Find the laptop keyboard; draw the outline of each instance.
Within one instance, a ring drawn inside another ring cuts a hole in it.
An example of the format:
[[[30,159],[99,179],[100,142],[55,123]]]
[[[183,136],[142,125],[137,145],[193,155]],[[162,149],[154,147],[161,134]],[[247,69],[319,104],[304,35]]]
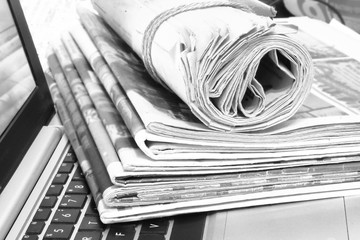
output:
[[[198,240],[202,238],[202,234],[205,222],[205,214],[198,214],[186,215],[169,218],[154,219],[138,222],[123,223],[104,225],[101,221],[83,174],[77,162],[75,154],[70,148],[46,192],[31,221],[27,227],[22,239],[27,240],[45,239],[50,240],[60,239],[81,240],[143,240]]]

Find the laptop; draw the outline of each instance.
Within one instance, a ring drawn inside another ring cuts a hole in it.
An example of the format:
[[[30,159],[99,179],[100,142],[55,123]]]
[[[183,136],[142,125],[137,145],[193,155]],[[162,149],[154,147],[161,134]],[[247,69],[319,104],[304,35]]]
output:
[[[341,197],[310,201],[253,207],[224,211],[183,215],[143,221],[105,225],[101,222],[84,177],[77,162],[76,157],[65,135],[56,114],[46,82],[45,75],[42,69],[23,14],[19,0],[0,0],[0,122],[0,239],[12,240],[17,239],[50,239],[93,240],[97,239],[148,240],[158,239],[181,240],[210,240],[265,239],[348,240],[360,239],[360,196]]]

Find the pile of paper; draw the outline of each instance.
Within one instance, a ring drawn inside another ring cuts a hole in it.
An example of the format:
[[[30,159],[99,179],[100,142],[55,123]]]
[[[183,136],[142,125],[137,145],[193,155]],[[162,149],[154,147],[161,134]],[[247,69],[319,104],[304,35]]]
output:
[[[187,84],[184,94],[190,98],[182,98],[165,80],[160,84],[153,80],[136,54],[100,17],[86,9],[80,8],[78,12],[82,25],[75,25],[54,44],[47,55],[51,73],[48,78],[55,105],[95,198],[102,221],[106,223],[128,221],[193,212],[206,211],[336,196],[353,193],[359,190],[360,164],[360,117],[356,112],[360,107],[351,104],[357,101],[355,94],[345,98],[346,86],[336,74],[329,85],[329,71],[333,63],[358,66],[359,62],[325,42],[308,35],[302,40],[306,33],[300,30],[296,33],[288,29],[280,33],[272,29],[265,33],[258,29],[248,29],[252,33],[256,34],[258,30],[266,36],[274,34],[287,41],[278,45],[296,46],[303,51],[284,54],[289,50],[268,50],[247,61],[257,61],[257,75],[264,74],[272,81],[276,79],[267,66],[278,67],[277,77],[292,78],[294,84],[287,91],[294,101],[283,99],[279,101],[303,103],[300,108],[290,104],[287,108],[293,109],[292,117],[288,120],[275,118],[276,124],[270,121],[259,129],[248,132],[225,131],[208,126],[198,119],[190,102],[193,86]],[[352,90],[356,88],[358,77],[347,76],[346,84],[353,84]],[[315,83],[311,86],[312,75],[308,71],[314,63]],[[307,44],[314,61],[310,60],[303,44]],[[230,88],[228,94],[236,94],[237,89]],[[293,55],[306,56],[301,61]],[[317,56],[313,53],[321,53],[321,48],[326,54]],[[271,28],[281,25],[274,21]],[[292,98],[298,94],[303,100]],[[244,71],[249,75],[255,69]],[[258,116],[248,116],[249,121]],[[279,60],[274,66],[274,58]],[[255,60],[260,56],[264,60]],[[320,28],[330,28],[326,25]]]

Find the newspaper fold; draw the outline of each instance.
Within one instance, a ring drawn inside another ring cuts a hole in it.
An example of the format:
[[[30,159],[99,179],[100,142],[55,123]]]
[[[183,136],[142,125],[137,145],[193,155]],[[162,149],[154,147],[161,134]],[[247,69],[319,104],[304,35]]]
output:
[[[192,113],[207,126],[213,129],[225,132],[249,132],[268,128],[288,119],[298,110],[309,92],[313,75],[312,61],[306,49],[291,38],[283,34],[283,27],[276,25],[271,19],[275,12],[272,8],[257,0],[220,1],[199,1],[173,0],[169,1],[159,0],[155,1],[133,0],[92,0],[94,7],[106,21],[144,61],[147,70],[153,78],[172,91],[190,108]]]

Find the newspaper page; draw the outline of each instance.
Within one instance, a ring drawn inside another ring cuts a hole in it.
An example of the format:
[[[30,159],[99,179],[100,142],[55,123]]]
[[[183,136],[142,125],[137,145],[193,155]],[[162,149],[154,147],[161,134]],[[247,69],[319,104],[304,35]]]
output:
[[[297,36],[302,38],[302,42],[313,48],[310,51],[316,65],[315,80],[312,91],[316,91],[318,95],[326,99],[350,115],[359,115],[359,108],[358,93],[359,86],[358,79],[359,73],[360,50],[356,47],[360,39],[357,33],[339,23],[335,20],[329,24],[318,21],[314,21],[305,17],[301,18],[291,18],[284,20],[298,25],[300,29]],[[320,28],[322,29],[321,34],[315,30]],[[335,38],[333,32],[339,32]],[[314,25],[317,27],[309,27]]]

